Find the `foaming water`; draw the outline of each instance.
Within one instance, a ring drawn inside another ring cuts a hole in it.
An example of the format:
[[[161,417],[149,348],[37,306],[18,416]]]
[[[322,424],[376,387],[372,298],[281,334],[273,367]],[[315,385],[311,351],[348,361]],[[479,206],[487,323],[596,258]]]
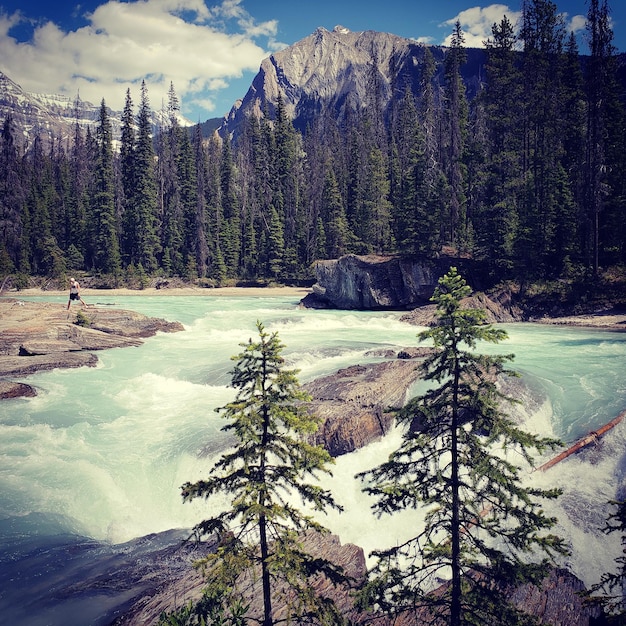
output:
[[[157,335],[138,347],[98,352],[98,367],[48,372],[29,377],[38,392],[37,398],[0,401],[0,548],[14,545],[18,535],[24,552],[63,533],[115,544],[152,533],[190,526],[209,515],[214,502],[181,503],[180,485],[204,477],[213,459],[230,444],[222,431],[223,421],[215,410],[235,397],[229,385],[234,356],[249,338],[256,339],[256,321],[279,333],[288,367],[298,369],[301,383],[352,364],[378,360],[380,350],[417,345],[416,335],[420,329],[400,322],[400,313],[304,310],[288,297],[243,298],[154,296],[150,297],[99,298],[101,302],[184,323],[185,332]],[[516,354],[510,366],[520,372],[528,388],[520,415],[529,430],[570,442],[605,423],[626,408],[626,334],[521,324],[505,326],[510,340],[496,346],[479,346],[480,351]],[[564,486],[565,495],[554,507],[562,532],[578,548],[567,564],[590,585],[618,554],[615,541],[598,532],[608,512],[606,502],[616,497],[623,480],[624,425],[620,425],[590,452],[568,460],[546,473],[529,473],[527,479],[543,486]],[[400,433],[395,429],[384,440],[338,459],[326,483],[346,512],[331,513],[322,521],[345,542],[354,542],[369,551],[399,542],[419,524],[420,514],[412,510],[392,517],[375,518],[354,474],[380,464],[398,444]],[[0,561],[0,576],[13,580],[15,560]]]

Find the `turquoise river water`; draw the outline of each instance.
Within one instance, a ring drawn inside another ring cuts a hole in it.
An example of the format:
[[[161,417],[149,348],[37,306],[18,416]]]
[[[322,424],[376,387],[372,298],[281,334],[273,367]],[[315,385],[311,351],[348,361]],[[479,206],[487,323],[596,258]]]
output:
[[[182,504],[179,485],[205,475],[213,457],[227,445],[221,430],[223,419],[213,410],[233,398],[229,373],[241,343],[256,335],[255,322],[261,320],[269,331],[278,331],[288,366],[298,369],[301,383],[346,366],[376,359],[366,354],[374,348],[415,346],[419,328],[400,322],[401,313],[305,310],[292,297],[148,296],[97,296],[96,307],[113,306],[184,323],[185,332],[157,335],[138,347],[98,352],[98,367],[48,372],[29,377],[28,382],[37,388],[38,397],[0,402],[0,615],[15,626],[107,624],[107,605],[95,612],[54,596],[53,589],[73,576],[59,565],[59,536],[67,552],[75,536],[108,550],[139,537],[172,529],[188,529],[207,515],[207,502]],[[606,423],[626,408],[626,334],[527,324],[504,325],[510,339],[497,346],[480,346],[481,350],[516,354],[512,365],[540,401],[525,412],[526,428],[570,442]],[[611,566],[620,549],[617,541],[598,532],[607,514],[607,501],[623,496],[626,424],[620,424],[584,457],[571,458],[545,473],[528,474],[528,479],[544,486],[556,484],[564,489],[564,496],[552,507],[559,520],[559,532],[570,540],[574,553],[563,562],[589,585]],[[346,542],[355,542],[367,551],[401,538],[415,524],[414,512],[379,520],[372,517],[354,474],[381,462],[399,441],[396,432],[365,449],[338,459],[329,486],[346,511],[321,520]]]

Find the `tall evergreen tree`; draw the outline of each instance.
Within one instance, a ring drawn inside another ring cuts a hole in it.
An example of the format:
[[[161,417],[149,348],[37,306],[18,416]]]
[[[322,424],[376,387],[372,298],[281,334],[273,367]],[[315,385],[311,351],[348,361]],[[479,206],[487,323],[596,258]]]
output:
[[[220,170],[221,206],[223,219],[219,233],[220,246],[229,276],[233,277],[237,276],[240,268],[241,236],[241,218],[239,201],[237,193],[237,185],[236,168],[230,140],[227,136],[222,143]]]
[[[465,185],[465,170],[463,158],[467,136],[468,110],[465,88],[461,74],[461,67],[466,63],[466,54],[464,48],[465,38],[458,20],[456,21],[445,64],[446,76],[446,101],[445,110],[446,114],[447,132],[445,143],[445,171],[451,191],[448,209],[447,222],[444,226],[447,240],[451,244],[460,249],[466,246],[465,219],[466,202]]]
[[[374,148],[370,151],[366,170],[367,174],[363,200],[364,228],[365,239],[374,252],[380,254],[392,252],[391,221],[391,210],[389,177],[384,156],[379,148]]]
[[[560,208],[556,226],[555,239],[556,254],[561,266],[559,269],[561,274],[566,275],[572,271],[572,267],[584,261],[583,252],[585,248],[580,239],[580,229],[587,221],[583,213],[585,202],[585,165],[586,155],[585,144],[586,122],[586,107],[581,59],[575,35],[572,31],[567,42],[564,57],[563,84],[563,115],[564,119],[562,136],[563,150],[562,166],[568,178],[568,184],[571,194],[571,202]]]
[[[134,193],[132,197],[129,219],[126,221],[129,229],[128,237],[130,242],[130,262],[149,273],[155,271],[158,265],[157,256],[161,250],[158,234],[157,193],[155,166],[155,156],[152,135],[151,113],[147,88],[142,80],[140,104],[137,119],[137,138],[134,157]]]
[[[520,35],[524,45],[523,85],[525,89],[522,121],[524,130],[523,161],[525,188],[519,207],[520,220],[515,254],[519,263],[517,271],[527,279],[553,275],[562,265],[562,259],[557,258],[556,241],[557,215],[562,204],[571,202],[571,191],[563,185],[564,181],[562,162],[563,154],[563,53],[565,38],[563,19],[552,0],[526,0],[523,5],[522,26]]]
[[[288,620],[339,625],[342,621],[330,599],[317,597],[310,585],[310,577],[324,573],[335,581],[343,581],[342,572],[325,558],[313,558],[303,549],[302,538],[306,531],[328,532],[323,526],[294,506],[292,496],[299,496],[310,511],[324,512],[331,508],[340,509],[329,492],[307,480],[329,472],[330,456],[323,448],[306,443],[306,438],[317,429],[318,420],[306,411],[307,394],[299,387],[295,371],[284,368],[283,346],[276,333],[269,334],[260,322],[256,324],[260,338],[242,345],[243,351],[233,358],[237,363],[233,371],[231,384],[237,391],[236,398],[220,410],[229,423],[222,429],[234,434],[236,442],[232,450],[222,455],[211,471],[209,478],[183,485],[182,490],[185,502],[199,497],[206,499],[222,493],[231,499],[231,507],[197,525],[196,530],[203,535],[217,534],[220,541],[217,552],[206,557],[208,595],[229,610],[229,591],[238,595],[237,580],[249,569],[260,571],[263,600],[263,615],[250,617],[264,626],[272,626],[279,622],[275,612],[275,601],[281,584],[285,586],[280,593],[286,601]],[[214,592],[223,589],[223,596]]]
[[[435,252],[439,249],[439,214],[438,203],[432,202],[435,189],[428,154],[423,127],[419,117],[413,94],[407,89],[398,109],[393,145],[396,152],[395,189],[393,195],[393,226],[396,244],[399,251],[403,253],[426,255]]]
[[[301,139],[296,132],[287,114],[286,108],[281,94],[279,94],[274,129],[276,152],[276,161],[275,168],[278,186],[274,204],[283,223],[285,248],[295,250],[299,248],[299,240],[302,236],[301,214],[302,170],[301,156],[302,152]]]
[[[199,124],[194,127],[193,140],[193,162],[195,166],[196,193],[195,226],[195,231],[193,247],[195,254],[197,272],[200,277],[206,277],[208,273],[208,267],[210,260],[209,240],[211,233],[208,212],[208,160],[203,141],[201,128]]]
[[[52,178],[52,165],[49,156],[44,153],[43,143],[40,135],[37,135],[32,147],[27,156],[27,165],[30,175],[30,182],[27,199],[28,222],[30,226],[28,233],[29,238],[28,247],[30,254],[29,264],[32,272],[41,275],[51,274],[52,260],[49,255],[51,242],[53,237],[52,230],[53,219],[51,212],[56,201],[55,197],[56,192]]]
[[[23,174],[23,168],[15,141],[12,116],[8,116],[4,121],[0,138],[0,254],[4,260],[1,265],[8,274],[19,267],[23,271],[29,271],[28,265],[23,265],[29,255],[22,247],[22,232],[23,226],[22,215],[25,205],[25,182]]]
[[[331,164],[327,162],[320,214],[322,220],[325,225],[326,253],[326,258],[337,258],[349,252],[350,234],[342,198],[340,193],[338,184]]]
[[[185,209],[183,205],[183,188],[184,180],[182,170],[184,157],[181,153],[182,145],[182,136],[187,133],[180,126],[178,118],[180,111],[180,105],[172,83],[168,93],[167,121],[166,126],[160,130],[158,140],[158,167],[159,189],[160,223],[160,239],[162,247],[161,265],[167,274],[182,274],[184,265],[185,253],[183,245],[185,238]]]
[[[419,334],[420,340],[432,340],[435,352],[423,364],[424,379],[433,383],[431,390],[411,400],[397,415],[405,430],[401,445],[383,465],[361,475],[369,481],[365,491],[376,498],[374,509],[380,515],[423,506],[425,513],[423,530],[395,546],[374,553],[379,558],[363,596],[367,602],[395,614],[427,607],[431,614],[453,626],[469,624],[507,625],[526,623],[521,613],[507,602],[506,587],[524,581],[539,582],[545,573],[548,559],[539,557],[565,551],[561,539],[546,533],[557,521],[544,514],[537,499],[557,497],[558,491],[523,486],[520,467],[510,458],[512,451],[532,466],[531,450],[540,450],[558,443],[521,430],[500,405],[509,400],[498,388],[498,375],[511,373],[504,368],[511,355],[491,356],[475,353],[478,342],[498,343],[507,337],[505,331],[484,324],[484,310],[463,308],[461,302],[471,291],[454,267],[440,280],[432,300],[437,305],[437,325]],[[444,590],[438,588],[441,576],[451,577]]]
[[[206,193],[209,229],[212,234],[209,249],[209,261],[208,276],[217,280],[219,285],[228,275],[223,249],[224,243],[224,221],[222,195],[221,175],[222,142],[214,135],[208,143],[207,156],[207,184]]]
[[[505,15],[501,22],[492,26],[492,37],[486,42],[487,58],[487,86],[483,96],[487,125],[487,154],[485,191],[481,208],[473,218],[477,256],[487,264],[489,274],[494,278],[512,276],[514,246],[518,224],[518,205],[523,182],[523,174],[521,162],[522,136],[520,129],[522,90],[522,77],[516,62],[516,37],[512,23]]]
[[[133,104],[130,89],[127,89],[124,108],[122,113],[119,160],[119,165],[122,194],[122,227],[121,250],[124,260],[127,264],[133,261],[133,250],[135,243],[134,233],[136,216],[134,212],[135,186],[136,165],[135,160],[136,138],[136,123],[133,108]]]
[[[615,75],[615,52],[608,4],[607,0],[590,0],[587,21],[590,55],[585,79],[587,98],[587,149],[585,186],[587,191],[585,204],[589,228],[587,238],[590,260],[595,275],[599,272],[602,244],[602,234],[608,240],[613,239],[615,232],[619,233],[616,241],[624,242],[624,214],[623,203],[612,206],[618,219],[608,220],[603,214],[610,189],[610,173],[612,169],[619,172],[618,176],[612,180],[617,181],[622,177],[623,167],[609,161],[610,157],[620,153],[620,149],[611,151],[612,141],[621,146],[624,135],[623,107],[618,103]],[[603,231],[603,223],[609,223],[610,227]]]
[[[114,175],[114,164],[112,126],[104,98],[101,103],[96,136],[97,157],[95,174],[93,181],[91,208],[91,263],[96,270],[104,274],[119,275],[121,267],[113,185]]]

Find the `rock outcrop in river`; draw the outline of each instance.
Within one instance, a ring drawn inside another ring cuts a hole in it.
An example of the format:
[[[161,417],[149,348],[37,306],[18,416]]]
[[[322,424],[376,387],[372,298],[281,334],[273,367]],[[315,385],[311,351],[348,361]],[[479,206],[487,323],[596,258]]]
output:
[[[314,440],[316,444],[322,445],[334,456],[346,454],[364,446],[384,436],[394,424],[394,417],[389,407],[402,407],[406,401],[409,388],[419,378],[418,363],[409,356],[409,351],[402,351],[399,358],[363,365],[355,365],[305,384],[304,388],[313,398],[309,405],[310,411],[319,417],[322,421]],[[415,349],[410,356],[424,356],[428,351]]]
[[[11,298],[0,298],[0,399],[22,396],[32,396],[36,393],[32,386],[16,379],[38,372],[59,368],[72,368],[97,365],[98,360],[95,351],[119,347],[131,347],[141,345],[144,338],[150,337],[159,332],[174,332],[183,330],[182,324],[145,316],[139,313],[111,308],[90,307],[82,309],[73,309],[68,312],[62,303],[23,301]],[[78,310],[82,312],[85,326],[76,323]]]
[[[97,595],[108,585],[112,585],[116,593],[122,595],[124,579],[128,579],[138,594],[126,600],[125,608],[111,626],[154,626],[162,613],[184,606],[189,600],[197,600],[202,596],[203,579],[193,567],[193,560],[203,557],[201,546],[185,543],[178,548],[160,549],[153,555],[144,553],[142,558],[135,562],[127,558],[122,568],[118,562],[114,578],[106,575],[87,577],[79,589],[73,588],[74,593]],[[554,568],[539,587],[527,584],[511,590],[511,599],[513,603],[539,619],[541,623],[565,626],[592,626],[602,611],[595,607],[585,605],[580,593],[585,587],[577,577],[565,570]],[[355,609],[351,588],[335,587],[328,579],[318,578],[311,583],[317,593],[333,599],[341,614],[353,624],[369,624],[377,626],[416,626],[427,623],[436,623],[426,609],[392,618]],[[363,550],[352,544],[342,545],[338,537],[331,535],[310,534],[305,540],[305,548],[313,555],[320,555],[330,559],[352,577],[357,587],[366,577],[366,562]],[[248,616],[259,618],[262,614],[262,596],[260,576],[247,587],[246,600],[250,605]],[[283,609],[280,599],[275,598],[275,613],[280,619]],[[211,548],[205,544],[204,550]]]
[[[426,260],[414,260],[398,257],[346,255],[338,259],[317,261],[315,267],[317,282],[313,287],[313,293],[302,301],[306,307],[329,306],[340,309],[374,310],[379,309],[409,309],[428,303],[439,278],[445,271],[446,263]]]

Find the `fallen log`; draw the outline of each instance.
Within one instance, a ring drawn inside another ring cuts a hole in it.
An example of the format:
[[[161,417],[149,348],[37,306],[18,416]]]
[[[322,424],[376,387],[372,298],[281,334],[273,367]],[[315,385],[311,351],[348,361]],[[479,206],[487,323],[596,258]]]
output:
[[[545,471],[572,455],[590,445],[597,442],[601,437],[621,422],[626,416],[626,409],[612,420],[598,429],[591,432],[577,441],[571,446],[547,462],[536,468],[532,471]],[[480,518],[485,517],[493,508],[493,504],[488,504],[479,513]],[[474,518],[464,527],[464,531],[468,530],[478,522],[478,518]]]
[[[535,471],[544,471],[552,467],[566,458],[592,444],[596,443],[605,433],[609,431],[622,421],[626,415],[626,411],[622,411],[618,416],[600,428],[589,433],[580,439],[571,446],[552,459],[535,469]]]

